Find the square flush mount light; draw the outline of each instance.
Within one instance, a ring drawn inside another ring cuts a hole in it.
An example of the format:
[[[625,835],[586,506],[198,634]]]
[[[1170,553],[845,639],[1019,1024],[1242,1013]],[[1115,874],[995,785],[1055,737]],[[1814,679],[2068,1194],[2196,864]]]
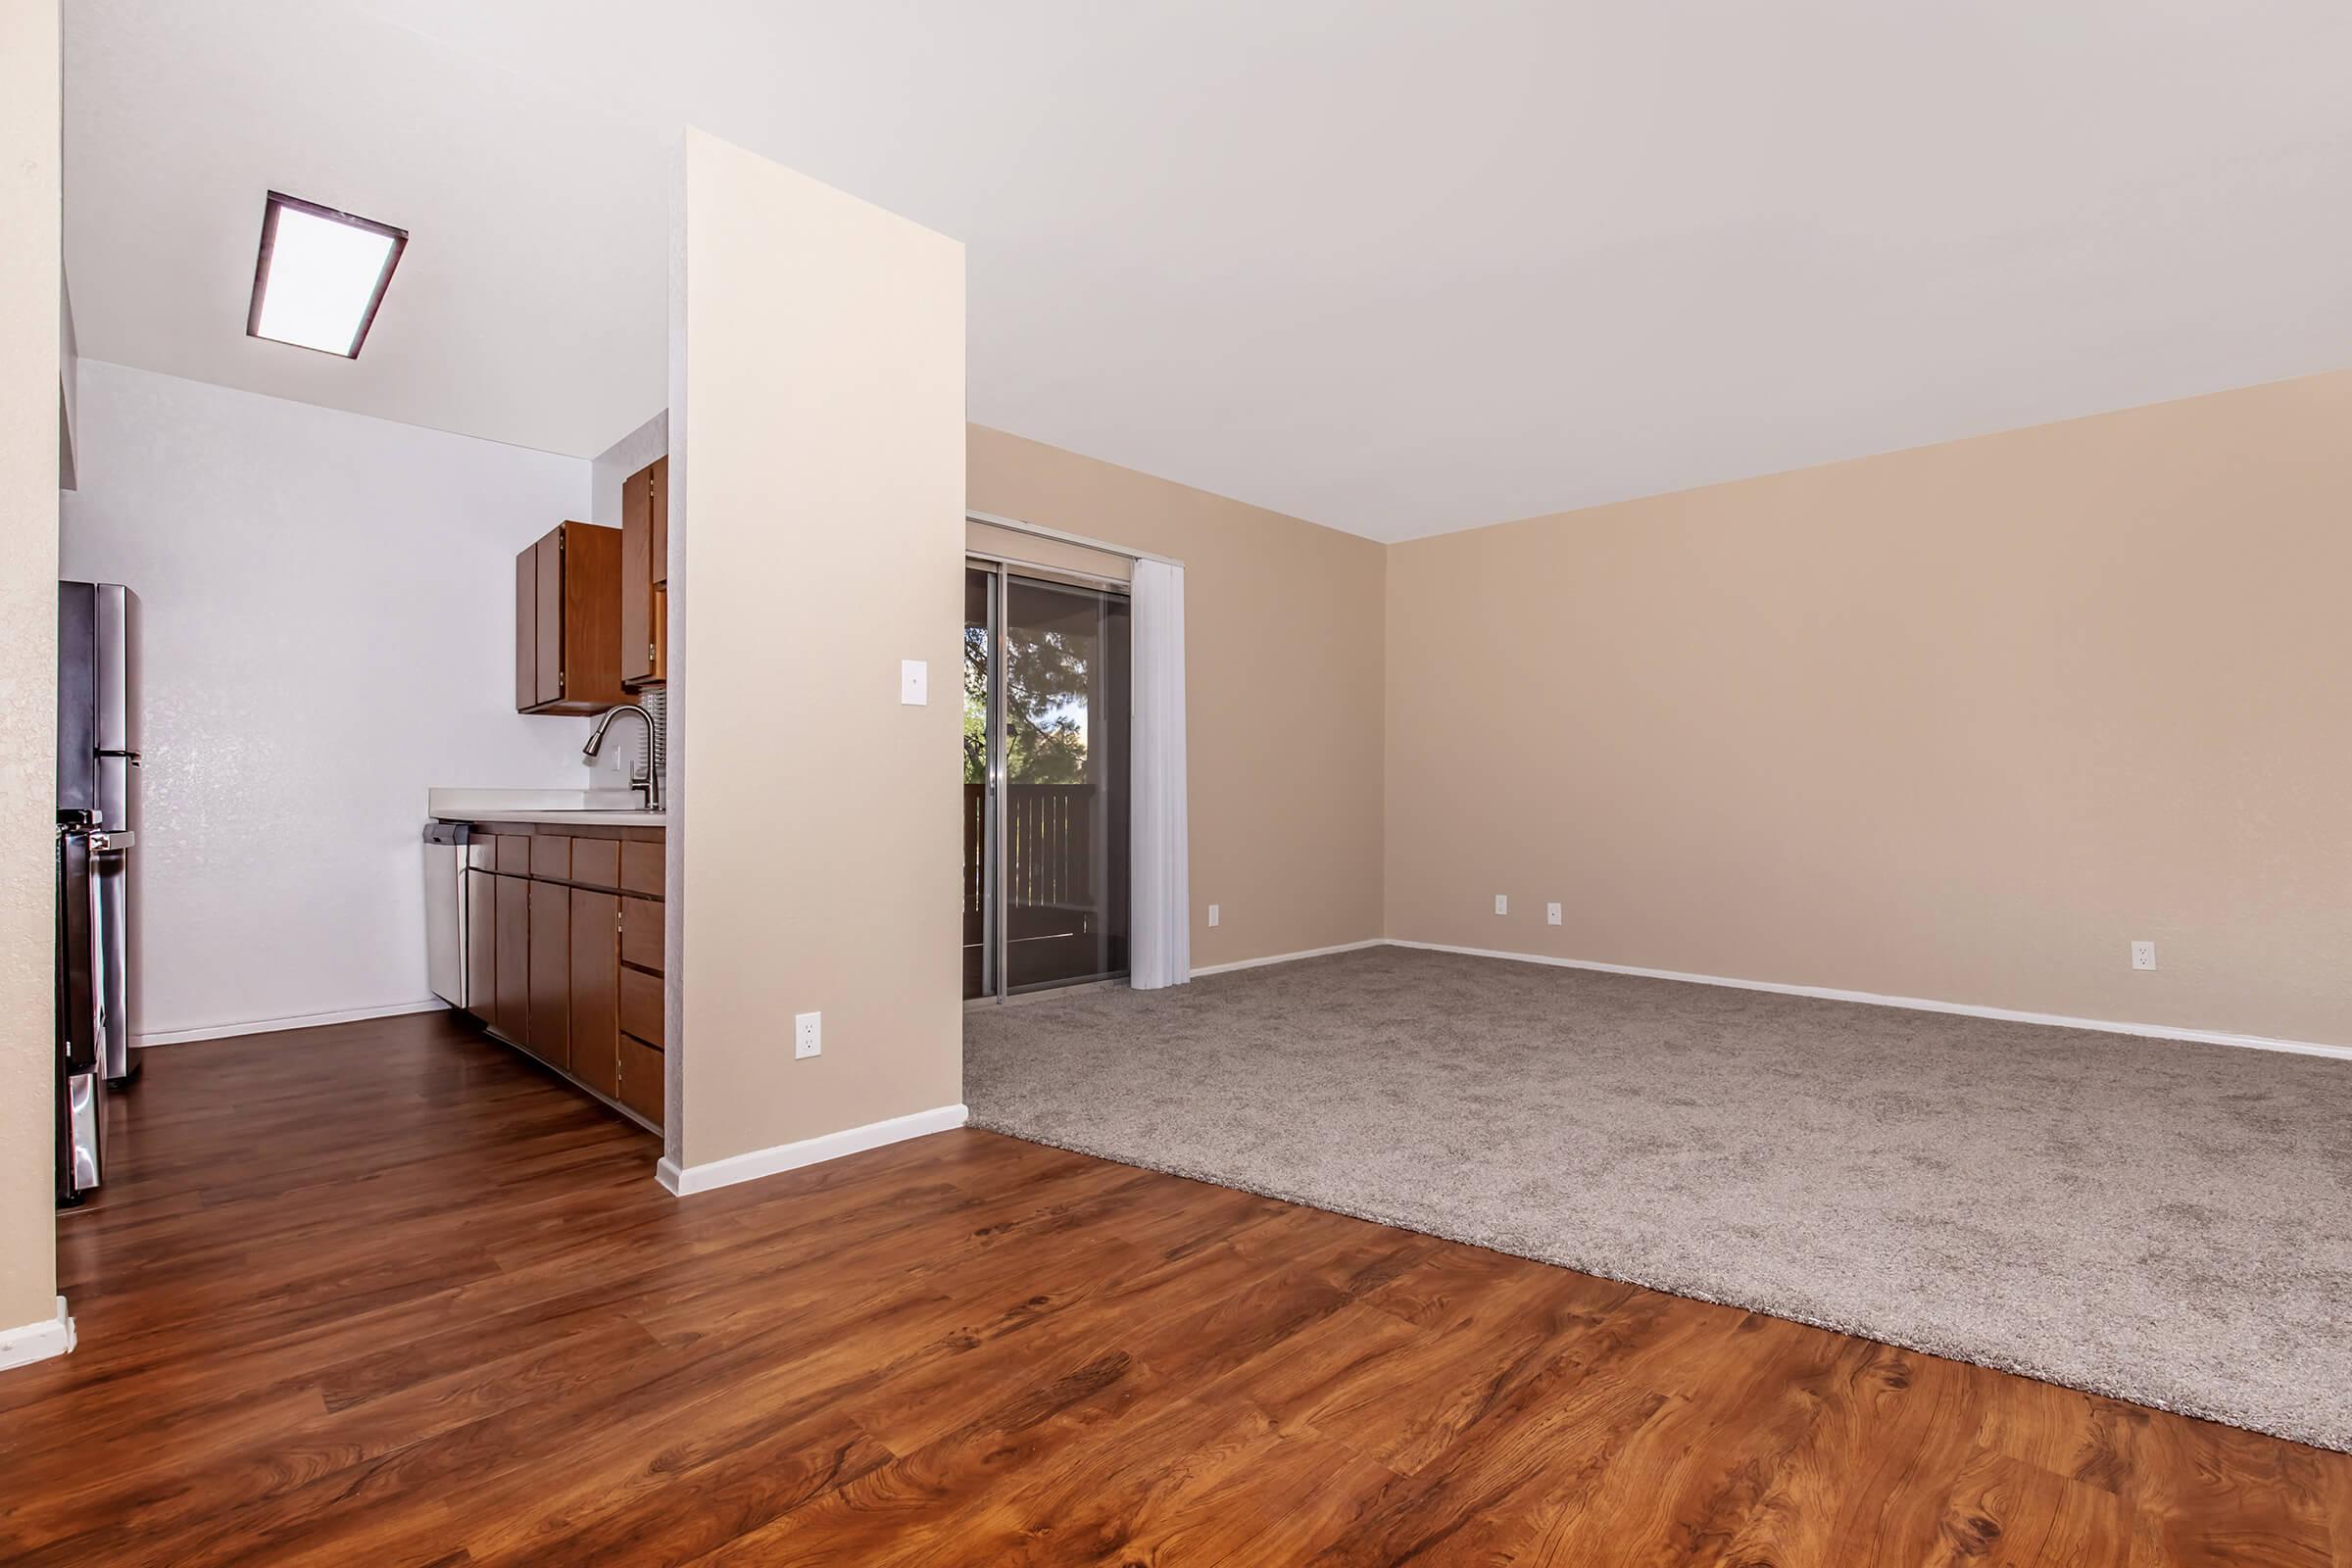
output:
[[[351,358],[358,357],[409,236],[405,230],[272,191],[269,193],[248,319],[248,335]]]

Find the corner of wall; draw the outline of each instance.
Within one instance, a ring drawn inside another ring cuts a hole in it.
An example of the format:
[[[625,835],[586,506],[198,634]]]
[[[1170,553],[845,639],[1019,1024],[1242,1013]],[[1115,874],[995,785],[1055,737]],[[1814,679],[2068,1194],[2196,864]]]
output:
[[[61,381],[61,39],[59,0],[23,0],[0,8],[0,230],[8,239],[0,248],[0,622],[12,628],[0,655],[0,1326],[43,1324],[57,1312],[53,1152],[54,845]]]

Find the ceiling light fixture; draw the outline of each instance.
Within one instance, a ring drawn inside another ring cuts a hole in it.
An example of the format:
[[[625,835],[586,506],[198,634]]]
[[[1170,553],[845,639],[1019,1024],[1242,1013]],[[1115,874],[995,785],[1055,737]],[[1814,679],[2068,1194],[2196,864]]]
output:
[[[357,359],[409,237],[403,229],[272,191],[268,196],[248,320],[248,335]]]

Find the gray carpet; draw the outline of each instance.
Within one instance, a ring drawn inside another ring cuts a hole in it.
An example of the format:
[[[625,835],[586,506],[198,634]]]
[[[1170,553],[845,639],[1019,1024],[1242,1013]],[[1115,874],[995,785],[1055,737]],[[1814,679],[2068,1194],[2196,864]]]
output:
[[[1387,948],[1210,977],[1172,991],[1091,990],[966,1016],[966,1099],[977,1126],[1725,1302],[2328,1446],[2352,1450],[2352,1062],[2116,1036]]]

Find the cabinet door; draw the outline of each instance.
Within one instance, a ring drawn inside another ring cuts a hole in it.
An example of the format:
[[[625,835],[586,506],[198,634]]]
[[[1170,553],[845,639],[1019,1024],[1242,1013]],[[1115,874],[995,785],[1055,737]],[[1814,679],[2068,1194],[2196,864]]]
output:
[[[622,647],[621,530],[572,521],[561,526],[564,580],[562,586],[564,695],[567,711],[594,712],[629,700],[621,684]]]
[[[533,644],[535,705],[558,703],[564,698],[565,607],[564,547],[564,530],[560,527],[546,535],[533,547],[535,599]]]
[[[651,564],[651,582],[658,587],[666,585],[668,516],[667,460],[665,456],[655,461],[648,470]]]
[[[527,882],[529,901],[529,979],[530,1048],[540,1058],[561,1069],[569,1069],[569,939],[568,889],[553,882]]]
[[[653,581],[650,468],[630,476],[622,488],[621,614],[620,651],[623,685],[633,686],[651,678],[654,666],[652,616]]]
[[[651,678],[654,683],[665,683],[666,673],[666,581],[668,518],[667,458],[659,458],[649,470],[649,497],[652,598],[651,660]]]
[[[496,1010],[495,962],[497,932],[496,879],[487,869],[468,868],[465,876],[467,914],[466,994],[470,1011],[487,1022],[493,1019]]]
[[[515,557],[515,599],[514,621],[515,659],[515,704],[518,711],[528,711],[538,705],[537,569],[537,549],[535,545],[522,551]]]
[[[618,1099],[618,950],[619,899],[615,895],[571,888],[569,892],[569,927],[570,1072],[584,1084],[609,1098]]]
[[[500,874],[491,879],[496,882],[495,940],[495,1006],[489,1022],[510,1040],[527,1048],[530,1043],[529,971],[529,881]]]
[[[622,530],[567,520],[537,541],[516,560],[516,704],[518,710],[536,713],[592,714],[628,700],[622,686],[621,585]]]

